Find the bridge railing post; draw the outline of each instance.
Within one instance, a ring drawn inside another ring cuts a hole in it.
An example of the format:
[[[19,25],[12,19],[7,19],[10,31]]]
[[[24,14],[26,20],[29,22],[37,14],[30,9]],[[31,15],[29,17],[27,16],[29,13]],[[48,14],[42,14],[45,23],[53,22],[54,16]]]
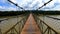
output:
[[[0,34],[2,34],[1,27],[1,20],[0,23]]]

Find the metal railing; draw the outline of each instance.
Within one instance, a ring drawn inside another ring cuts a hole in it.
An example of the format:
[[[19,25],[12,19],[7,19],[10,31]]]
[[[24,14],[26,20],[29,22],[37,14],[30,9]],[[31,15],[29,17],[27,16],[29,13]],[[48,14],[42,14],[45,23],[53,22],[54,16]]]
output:
[[[28,17],[25,17],[23,18],[12,27],[7,31],[3,34],[20,34],[24,26],[25,22],[27,18]]]
[[[29,15],[24,15],[23,18],[22,17],[20,21],[17,19],[18,20],[16,24],[10,27],[7,31],[4,32],[4,33],[2,33],[2,31],[0,26],[0,34],[20,34]],[[4,21],[4,20],[8,20],[8,19],[5,19],[0,21],[0,24],[2,21]],[[13,18],[17,18],[21,16],[18,16]],[[24,17],[25,16],[25,17]],[[1,26],[1,25],[0,25]]]
[[[1,24],[2,21],[10,19],[11,18],[8,18],[0,20],[0,24]],[[0,28],[0,34],[2,34],[1,27]],[[2,25],[0,25],[0,26],[1,26]]]
[[[36,21],[36,23],[40,29],[41,33],[44,34],[59,34],[59,33],[47,24],[42,20],[41,19],[36,16],[38,15],[34,15],[34,17]]]
[[[25,20],[26,18],[21,19],[20,21],[16,23],[12,28],[10,28],[8,31],[3,34],[7,34],[8,32],[10,32],[10,34],[20,34],[24,26],[26,20]],[[18,31],[16,30],[16,25],[18,27],[19,30]],[[17,25],[18,25],[18,26]]]
[[[45,17],[51,18],[56,20],[60,20],[59,18],[51,17],[52,16],[47,16]]]

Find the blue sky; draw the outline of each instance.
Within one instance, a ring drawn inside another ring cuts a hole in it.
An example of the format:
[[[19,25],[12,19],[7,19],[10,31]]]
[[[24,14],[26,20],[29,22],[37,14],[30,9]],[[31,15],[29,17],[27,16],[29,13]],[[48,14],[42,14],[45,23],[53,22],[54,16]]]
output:
[[[40,7],[45,3],[49,1],[50,0],[10,0],[15,3],[16,3],[21,7],[22,7],[26,10],[35,10]],[[14,10],[14,11],[18,10],[22,10],[21,9],[12,4],[6,0],[0,0],[0,11],[9,11]],[[54,0],[52,1],[42,8],[38,10],[56,10],[60,11],[60,0]]]

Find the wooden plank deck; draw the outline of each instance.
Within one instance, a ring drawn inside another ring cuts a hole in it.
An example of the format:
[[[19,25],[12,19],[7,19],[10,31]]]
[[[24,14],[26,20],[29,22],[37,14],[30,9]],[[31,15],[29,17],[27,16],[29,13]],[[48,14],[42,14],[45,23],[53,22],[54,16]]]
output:
[[[31,13],[29,17],[30,18],[28,18],[24,27],[21,33],[22,34],[41,34],[41,32],[36,23]]]

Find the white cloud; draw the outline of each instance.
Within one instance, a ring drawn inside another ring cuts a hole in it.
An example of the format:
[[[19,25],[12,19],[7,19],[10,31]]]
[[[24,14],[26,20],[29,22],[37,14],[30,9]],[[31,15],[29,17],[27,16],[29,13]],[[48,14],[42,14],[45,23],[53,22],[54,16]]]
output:
[[[52,1],[45,6],[46,7],[50,7],[50,8],[54,6],[55,0]]]
[[[31,0],[21,0],[23,1],[19,3],[18,2],[19,6],[23,7],[27,5],[29,3],[33,1]]]
[[[7,3],[3,6],[0,6],[0,11],[5,11],[16,10],[16,8],[9,6],[9,7],[5,5],[9,3],[8,2],[7,0],[1,0],[2,3],[0,4],[5,3]],[[12,4],[11,4],[12,6],[14,5]]]
[[[56,6],[57,7],[50,9],[53,10],[60,10],[60,5]]]
[[[32,8],[37,2],[37,0],[34,0],[34,2],[31,2],[33,3],[29,5],[29,8]]]
[[[1,5],[0,8],[3,8]]]
[[[11,0],[12,2],[17,3],[20,6],[24,8],[24,7],[28,7],[28,8],[25,8],[27,10],[28,9],[30,10],[30,9],[37,9],[37,8],[35,8],[35,7],[41,7],[43,4],[49,1],[49,0]],[[59,10],[60,9],[60,5],[58,5],[55,7],[55,5],[54,5],[55,3],[60,3],[60,0],[54,0],[52,1],[42,8],[42,11],[43,9],[45,10]],[[10,7],[7,8],[8,10],[16,10],[16,8]],[[2,0],[3,2],[6,2],[7,0]],[[36,3],[39,3],[36,5]],[[0,8],[2,8],[1,5]],[[47,8],[50,8],[50,9],[47,9]],[[53,6],[54,8],[52,8]],[[36,6],[34,7],[34,6]],[[48,7],[46,8],[46,7]],[[13,5],[13,4],[12,4]],[[6,7],[5,7],[6,8]],[[33,7],[34,7],[34,8]],[[45,9],[44,8],[45,8]]]
[[[57,3],[60,3],[60,0],[56,0]]]
[[[41,9],[44,10],[56,10],[60,11],[60,5],[57,6],[53,8],[47,9]]]
[[[11,0],[12,2],[17,3],[17,1],[15,0]]]
[[[8,1],[6,0],[0,0],[2,3],[6,3]]]
[[[13,7],[9,7],[8,10],[12,10],[16,11],[17,9]]]
[[[42,8],[46,8],[41,10],[60,10],[60,0],[54,0],[49,3],[47,5]],[[58,4],[59,3],[59,5],[54,4],[57,3]],[[50,8],[50,9],[47,9],[47,8]],[[55,5],[56,5],[56,6]],[[47,7],[47,8],[46,7]]]
[[[49,1],[50,0],[42,0],[43,3],[45,3]]]
[[[7,9],[3,6],[0,6],[0,9]]]
[[[6,7],[0,6],[0,11],[11,11],[12,10],[16,11],[17,9],[13,7]],[[7,8],[7,9],[6,10],[6,8]]]

